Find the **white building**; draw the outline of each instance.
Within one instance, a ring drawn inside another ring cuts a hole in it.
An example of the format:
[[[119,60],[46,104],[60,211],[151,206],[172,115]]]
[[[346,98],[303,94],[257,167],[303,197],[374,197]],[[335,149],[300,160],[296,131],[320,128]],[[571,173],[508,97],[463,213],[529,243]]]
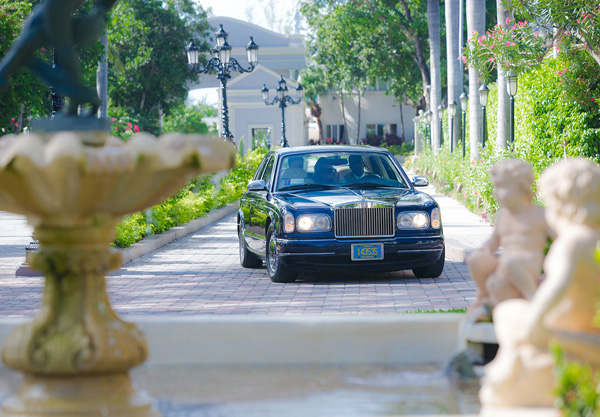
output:
[[[379,83],[376,88],[368,88],[360,98],[360,110],[358,94],[344,95],[343,102],[339,94],[333,93],[318,97],[322,112],[321,118],[323,129],[323,140],[330,138],[335,142],[341,139],[350,144],[360,144],[364,138],[371,134],[375,134],[382,138],[388,133],[404,137],[406,141],[410,142],[414,141],[414,128],[412,120],[414,116],[414,108],[405,104],[400,104],[391,96],[386,95],[386,83]],[[346,124],[344,128],[344,112],[346,119]]]
[[[227,41],[232,47],[232,55],[243,67],[248,68],[245,46],[251,35],[259,46],[259,63],[251,73],[232,72],[227,84],[227,102],[229,110],[229,127],[237,144],[242,140],[245,153],[259,145],[279,146],[282,135],[281,131],[282,117],[281,110],[278,104],[267,106],[262,99],[261,90],[265,84],[269,90],[271,100],[275,95],[281,75],[286,79],[289,96],[296,97],[295,90],[300,70],[306,66],[304,36],[300,34],[287,35],[276,33],[256,25],[229,17],[210,17],[209,22],[216,33],[221,23],[229,36]],[[322,110],[323,142],[327,138],[337,141],[343,138],[346,143],[355,144],[372,133],[382,137],[387,133],[395,133],[411,143],[414,139],[414,109],[410,106],[397,103],[394,98],[386,95],[386,83],[379,83],[376,88],[369,88],[360,98],[360,113],[358,96],[344,96],[344,110],[338,93],[331,93],[318,98]],[[317,138],[316,124],[304,102],[297,105],[288,105],[285,110],[286,137],[290,146],[305,145]],[[198,84],[192,85],[190,89],[214,87],[219,92],[219,114],[222,114],[222,98],[216,73],[199,76]],[[219,117],[219,132],[222,122]],[[345,129],[343,111],[346,117]]]

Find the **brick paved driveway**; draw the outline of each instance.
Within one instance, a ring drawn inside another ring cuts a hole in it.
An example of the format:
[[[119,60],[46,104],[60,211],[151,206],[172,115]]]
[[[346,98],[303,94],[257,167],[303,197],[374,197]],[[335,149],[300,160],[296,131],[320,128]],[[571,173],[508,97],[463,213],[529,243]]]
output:
[[[211,314],[350,314],[397,313],[421,310],[460,308],[468,306],[475,295],[475,284],[469,279],[465,264],[447,261],[444,272],[439,279],[416,279],[410,271],[361,275],[300,275],[301,281],[289,284],[272,284],[264,267],[255,270],[245,269],[239,265],[235,217],[233,213],[222,220],[170,244],[159,250],[132,261],[108,278],[108,291],[114,307],[121,314],[157,314],[180,315]],[[38,277],[12,277],[5,274],[0,283],[0,317],[32,315],[39,304],[42,280]]]

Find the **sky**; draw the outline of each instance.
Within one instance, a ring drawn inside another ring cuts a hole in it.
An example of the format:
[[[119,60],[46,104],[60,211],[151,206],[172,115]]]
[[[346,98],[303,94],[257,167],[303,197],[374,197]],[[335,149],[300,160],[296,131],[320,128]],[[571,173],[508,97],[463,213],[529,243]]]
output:
[[[197,0],[204,9],[212,8],[212,15],[217,16],[223,16],[235,18],[240,20],[247,21],[277,32],[284,33],[286,23],[292,22],[298,0]],[[200,89],[192,91],[189,98],[193,101],[205,101],[209,104],[216,105],[218,100],[218,94],[214,88],[209,89]],[[270,14],[273,18],[268,18]]]

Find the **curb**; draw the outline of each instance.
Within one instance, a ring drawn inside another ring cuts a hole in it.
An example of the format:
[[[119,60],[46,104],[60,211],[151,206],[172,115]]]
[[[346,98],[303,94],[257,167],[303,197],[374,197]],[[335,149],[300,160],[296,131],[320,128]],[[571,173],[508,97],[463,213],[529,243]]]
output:
[[[451,238],[445,237],[446,253],[446,259],[454,262],[458,262],[465,263],[465,260],[468,256],[474,249],[474,248],[465,245]]]
[[[171,228],[163,233],[146,237],[140,241],[135,243],[128,248],[118,249],[116,251],[121,253],[124,265],[132,260],[147,254],[160,248],[178,239],[196,231],[236,211],[239,206],[239,202],[234,202],[215,210],[210,211],[206,216],[195,219],[185,224]]]

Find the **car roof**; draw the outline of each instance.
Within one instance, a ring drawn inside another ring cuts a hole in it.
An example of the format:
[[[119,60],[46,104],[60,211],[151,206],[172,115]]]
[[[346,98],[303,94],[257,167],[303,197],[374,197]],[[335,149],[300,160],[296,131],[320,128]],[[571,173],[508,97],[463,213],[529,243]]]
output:
[[[288,147],[275,149],[274,152],[280,155],[297,154],[315,152],[369,152],[390,153],[384,148],[360,145],[359,146],[347,145],[312,145],[310,146]]]

